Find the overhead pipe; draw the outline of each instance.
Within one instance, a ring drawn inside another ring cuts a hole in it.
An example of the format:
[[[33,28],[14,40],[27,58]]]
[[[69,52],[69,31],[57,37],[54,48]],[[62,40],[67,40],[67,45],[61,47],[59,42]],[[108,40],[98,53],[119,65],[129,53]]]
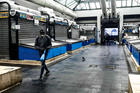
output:
[[[68,19],[64,19],[64,20],[68,25],[69,27],[69,23]]]
[[[56,16],[53,10],[53,9],[48,8],[44,7],[46,8],[42,7],[40,7],[39,6],[38,11],[42,12],[46,14],[49,14],[51,18],[52,17],[55,17]]]
[[[116,18],[116,0],[111,0],[111,6],[112,14],[111,12],[112,18]]]
[[[106,0],[100,0],[102,11],[104,18],[107,18],[107,11],[106,4]]]
[[[25,7],[19,5],[13,4],[9,4],[11,5],[11,9],[19,10],[22,11],[34,14],[40,16],[41,16],[41,13],[39,11],[35,10]]]
[[[8,0],[1,0],[0,2],[7,2],[10,6],[11,8],[9,9],[19,11],[27,12],[31,14],[34,14],[40,16],[41,14],[39,11],[28,8],[23,6],[17,5],[16,5],[14,1]]]
[[[40,5],[43,6],[51,8],[54,10],[59,12],[62,13],[66,14],[73,17],[77,17],[76,13],[68,8],[67,8],[64,6],[52,0],[27,0],[29,1]]]

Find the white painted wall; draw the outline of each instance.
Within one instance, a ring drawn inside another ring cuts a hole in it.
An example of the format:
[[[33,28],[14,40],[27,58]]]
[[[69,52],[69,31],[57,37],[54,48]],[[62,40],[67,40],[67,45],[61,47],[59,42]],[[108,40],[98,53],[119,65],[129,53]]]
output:
[[[95,16],[102,15],[102,11],[100,10],[90,10],[86,11],[87,10],[83,11],[78,11],[74,12],[76,13],[78,17],[91,17]]]
[[[131,8],[121,8],[117,9],[117,12],[123,15],[138,14],[140,14],[140,7],[135,7]]]
[[[89,11],[83,10],[85,11],[76,11],[77,16],[80,17],[89,17],[98,16],[102,15],[102,11],[100,10],[87,10]],[[120,15],[125,15],[136,14],[140,14],[140,7],[135,7],[131,8],[119,8],[117,9],[117,13],[122,14]]]

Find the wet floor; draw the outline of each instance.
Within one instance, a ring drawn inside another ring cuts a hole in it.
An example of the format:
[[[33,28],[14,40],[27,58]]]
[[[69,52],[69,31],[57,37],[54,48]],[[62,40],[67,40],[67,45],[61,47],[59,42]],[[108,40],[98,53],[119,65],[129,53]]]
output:
[[[95,45],[84,50],[79,53],[74,55],[71,57],[57,64],[50,67],[49,66],[50,72],[50,76],[46,77],[44,77],[43,81],[39,81],[37,80],[39,76],[40,71],[40,67],[31,67],[27,66],[23,67],[23,81],[20,86],[15,87],[4,93],[127,93],[128,87],[128,70],[126,61],[122,46],[113,45],[111,46],[97,46]]]

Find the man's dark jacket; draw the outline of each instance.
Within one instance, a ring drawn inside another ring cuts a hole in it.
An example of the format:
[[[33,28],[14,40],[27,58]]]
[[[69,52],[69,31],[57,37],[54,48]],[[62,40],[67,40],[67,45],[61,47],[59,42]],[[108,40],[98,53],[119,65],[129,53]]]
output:
[[[51,42],[51,38],[47,35],[41,35],[37,37],[35,41],[35,48],[40,50],[44,50],[48,48],[51,48],[52,44]]]

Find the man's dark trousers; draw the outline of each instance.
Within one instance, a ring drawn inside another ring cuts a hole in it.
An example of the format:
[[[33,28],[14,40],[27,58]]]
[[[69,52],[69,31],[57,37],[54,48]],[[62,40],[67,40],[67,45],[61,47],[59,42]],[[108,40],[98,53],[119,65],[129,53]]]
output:
[[[46,51],[45,56],[43,57],[45,57],[43,61],[41,61],[41,68],[40,79],[41,79],[44,72],[44,68],[45,69],[47,74],[49,71],[45,63],[46,58],[48,54],[49,48],[47,48]],[[44,52],[44,50],[40,50],[39,53],[40,51],[40,58]]]

